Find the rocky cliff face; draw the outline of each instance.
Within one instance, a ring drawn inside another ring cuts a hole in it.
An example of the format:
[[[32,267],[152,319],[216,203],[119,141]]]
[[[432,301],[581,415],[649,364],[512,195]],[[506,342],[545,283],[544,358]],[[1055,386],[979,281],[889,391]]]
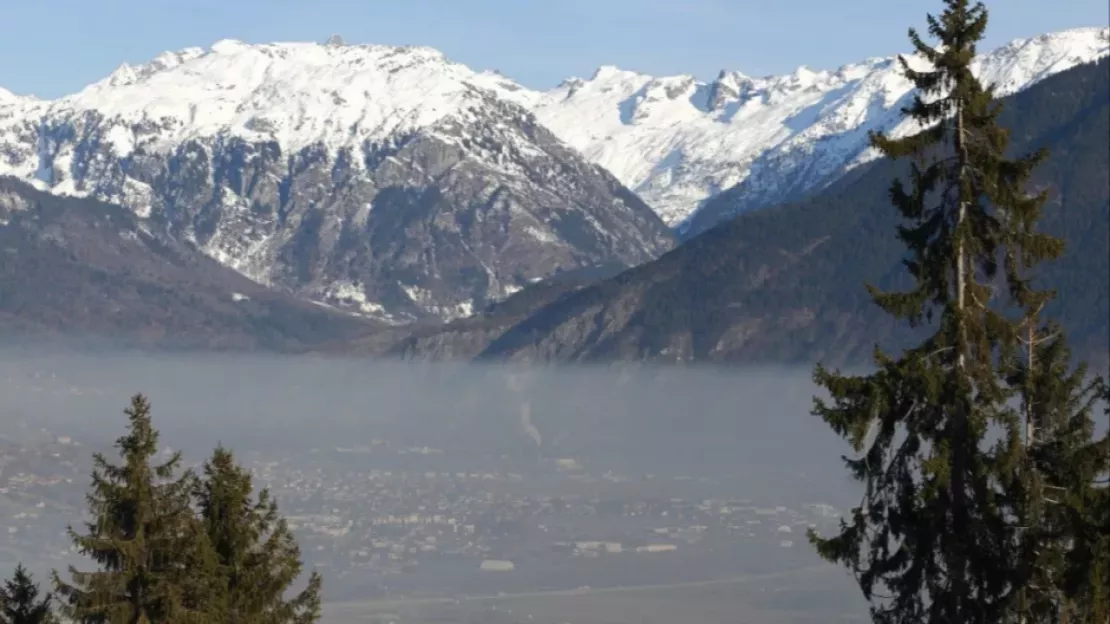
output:
[[[555,273],[610,262],[631,266],[650,260],[673,245],[666,224],[613,177],[560,142],[526,110],[495,95],[486,78],[447,61],[436,52],[420,48],[294,44],[255,46],[223,41],[209,50],[185,50],[138,68],[124,66],[111,77],[74,96],[50,103],[12,97],[0,102],[0,168],[56,192],[90,196],[129,207],[151,227],[192,245],[253,280],[297,295],[386,320],[449,319],[467,315]]]

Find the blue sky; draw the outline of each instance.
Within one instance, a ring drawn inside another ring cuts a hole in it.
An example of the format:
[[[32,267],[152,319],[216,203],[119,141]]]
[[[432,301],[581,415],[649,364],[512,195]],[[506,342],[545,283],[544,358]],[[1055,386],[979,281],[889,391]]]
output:
[[[609,64],[656,74],[690,73],[709,79],[724,67],[754,75],[786,72],[802,64],[819,69],[906,50],[906,27],[924,25],[924,13],[941,8],[938,0],[266,0],[23,0],[5,4],[0,23],[0,85],[14,92],[53,97],[74,91],[108,74],[123,61],[140,63],[167,49],[209,45],[219,39],[234,38],[250,42],[323,40],[337,32],[349,42],[430,45],[477,69],[495,69],[531,87],[551,87],[567,76],[589,76],[598,65]],[[1106,0],[989,0],[992,18],[988,46],[1047,31],[1080,26],[1106,26],[1110,18]]]

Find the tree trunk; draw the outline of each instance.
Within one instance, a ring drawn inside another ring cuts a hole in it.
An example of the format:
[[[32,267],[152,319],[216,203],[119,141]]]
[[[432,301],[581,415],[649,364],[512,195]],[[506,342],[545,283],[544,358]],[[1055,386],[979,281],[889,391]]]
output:
[[[967,215],[967,202],[964,191],[968,165],[962,103],[957,103],[955,147],[958,161],[957,182],[958,211],[956,226],[956,253],[957,365],[956,376],[966,377],[966,353],[968,346],[965,311],[968,267],[962,229]],[[958,420],[948,430],[956,435],[952,443],[952,479],[950,484],[953,506],[953,534],[961,536],[967,535],[967,496],[965,479],[967,462],[966,451],[969,416],[962,407],[951,415]],[[967,595],[966,569],[967,561],[962,545],[958,545],[950,572],[956,576],[951,581],[955,589],[954,594],[959,597],[956,613],[964,613],[971,597]]]
[[[955,140],[955,148],[958,160],[958,211],[956,227],[957,232],[956,241],[956,304],[959,315],[958,320],[958,343],[957,364],[960,374],[964,373],[966,363],[965,359],[967,344],[965,310],[966,305],[965,296],[967,285],[967,265],[963,237],[960,231],[966,219],[967,213],[967,201],[964,195],[964,185],[967,178],[968,160],[962,104],[957,104],[958,108],[956,117],[957,129]]]

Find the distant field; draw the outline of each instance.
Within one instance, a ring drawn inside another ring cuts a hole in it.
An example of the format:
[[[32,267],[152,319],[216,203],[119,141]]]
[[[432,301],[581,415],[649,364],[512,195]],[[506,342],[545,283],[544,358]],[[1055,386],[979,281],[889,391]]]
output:
[[[704,624],[860,624],[867,621],[858,591],[851,580],[838,570],[826,565],[784,573],[696,583],[559,592],[546,592],[464,600],[386,601],[335,604],[325,607],[323,624],[675,624],[694,621]]]

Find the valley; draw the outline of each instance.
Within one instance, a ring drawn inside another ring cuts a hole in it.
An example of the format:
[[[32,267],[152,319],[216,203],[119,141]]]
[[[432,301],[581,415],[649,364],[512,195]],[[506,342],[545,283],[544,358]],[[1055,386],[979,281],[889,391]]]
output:
[[[0,89],[0,571],[0,624],[231,622],[246,624],[861,624],[867,621],[1053,623],[1109,618],[1110,381],[1110,27],[1062,1],[1038,21],[1001,2],[988,39],[985,5],[947,0],[923,37],[910,30],[911,55],[894,56],[875,30],[903,21],[901,5],[845,12],[814,1],[744,8],[719,2],[398,3],[238,3],[78,5],[61,0],[49,20],[61,33],[46,45],[25,35],[43,16],[14,6],[10,32],[0,42],[41,59],[6,63],[0,74],[51,87],[47,98]],[[530,71],[577,74],[549,88],[487,68],[494,54]],[[307,39],[323,25],[379,35],[380,44]],[[772,72],[704,69],[710,49]],[[682,27],[715,34],[683,50]],[[793,65],[805,53],[829,66]]]
[[[724,370],[592,370],[576,372],[484,366],[377,364],[356,367],[344,362],[249,356],[141,356],[23,355],[6,351],[0,359],[3,435],[0,445],[0,564],[22,561],[37,574],[80,562],[63,529],[79,518],[92,453],[104,449],[114,433],[113,401],[130,383],[149,387],[164,438],[196,468],[216,435],[277,499],[310,565],[326,574],[326,622],[340,623],[353,608],[364,618],[386,613],[405,613],[400,622],[436,621],[436,612],[487,614],[500,609],[534,610],[540,622],[553,615],[547,601],[569,596],[588,598],[579,608],[588,621],[643,592],[688,596],[685,609],[718,586],[773,586],[852,613],[859,607],[813,591],[812,579],[835,572],[820,564],[804,543],[807,528],[830,529],[853,496],[851,484],[820,474],[836,457],[834,441],[816,436],[817,424],[797,410],[806,401],[782,395],[805,384],[805,375],[752,371],[742,376]],[[697,428],[675,431],[675,418],[684,405],[696,408]],[[767,397],[750,404],[743,419],[733,419],[729,396]],[[809,458],[779,457],[777,449],[802,445]],[[764,421],[769,414],[782,414],[779,424]],[[558,400],[573,392],[576,402]]]

